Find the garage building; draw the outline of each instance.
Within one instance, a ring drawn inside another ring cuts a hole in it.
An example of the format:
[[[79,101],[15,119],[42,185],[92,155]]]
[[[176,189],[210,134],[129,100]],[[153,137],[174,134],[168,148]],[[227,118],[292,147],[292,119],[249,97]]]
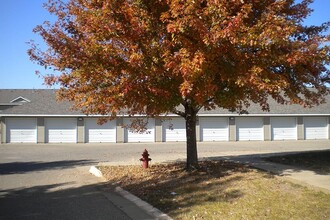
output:
[[[56,90],[38,89],[1,89],[0,94],[0,143],[101,143],[144,142],[177,142],[186,141],[185,128],[185,120],[177,115],[169,115],[153,118],[139,117],[139,119],[148,120],[148,126],[146,132],[134,132],[128,126],[134,118],[124,114],[120,115],[115,119],[103,124],[98,124],[99,115],[88,116],[76,111],[70,110],[70,102],[57,102],[55,96]],[[325,104],[320,105],[313,108],[306,108],[296,105],[280,105],[269,99],[270,112],[263,112],[258,105],[251,105],[248,110],[249,114],[237,114],[224,109],[214,109],[210,111],[199,111],[196,130],[197,140],[202,142],[235,141],[265,141],[330,139],[330,96],[327,96]]]

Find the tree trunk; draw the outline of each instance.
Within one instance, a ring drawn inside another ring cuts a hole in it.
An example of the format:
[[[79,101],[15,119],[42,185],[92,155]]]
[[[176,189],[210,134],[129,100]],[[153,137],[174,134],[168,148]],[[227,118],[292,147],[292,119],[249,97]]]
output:
[[[185,116],[186,124],[186,134],[187,142],[186,140],[187,148],[187,159],[186,170],[190,170],[198,168],[198,159],[197,150],[196,131],[196,121],[197,117],[196,116],[197,114],[192,107],[187,107],[185,108],[186,118]]]

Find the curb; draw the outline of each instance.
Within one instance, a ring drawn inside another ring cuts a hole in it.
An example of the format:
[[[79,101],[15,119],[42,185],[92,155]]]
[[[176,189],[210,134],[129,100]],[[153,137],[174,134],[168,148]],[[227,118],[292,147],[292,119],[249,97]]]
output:
[[[137,206],[148,214],[156,219],[163,220],[174,220],[166,214],[162,212],[158,209],[154,207],[148,203],[144,201],[127,191],[118,186],[116,186],[114,190],[117,193],[121,196],[135,204]],[[95,166],[91,166],[89,170],[90,173],[95,176],[101,178],[105,179],[101,171]]]
[[[94,166],[91,166],[89,170],[89,174],[90,173],[95,176],[98,177],[103,177],[102,172]]]

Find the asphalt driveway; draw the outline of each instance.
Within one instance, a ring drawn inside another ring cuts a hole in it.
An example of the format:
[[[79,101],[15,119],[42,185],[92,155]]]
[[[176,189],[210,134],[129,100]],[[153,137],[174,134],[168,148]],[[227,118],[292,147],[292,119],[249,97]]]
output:
[[[42,162],[42,157],[40,161],[34,162],[29,161],[23,162],[0,163],[0,173],[1,177],[0,184],[1,188],[0,193],[0,219],[111,219],[110,215],[116,219],[130,219],[128,216],[106,199],[106,198],[98,188],[103,186],[92,176],[88,174],[88,167],[84,166],[91,162],[90,161],[78,160],[61,160],[50,162]]]
[[[0,163],[13,163],[17,162],[46,163],[45,165],[58,167],[70,163],[78,165],[85,165],[96,164],[99,162],[106,162],[121,163],[125,164],[132,163],[138,164],[144,149],[148,149],[153,162],[159,162],[182,159],[186,158],[186,146],[184,142],[169,142],[165,143],[112,143],[107,144],[103,143],[99,144],[0,144]],[[330,149],[330,140],[319,140],[315,141],[263,141],[219,142],[204,142],[198,143],[198,153],[199,157],[229,156],[255,154],[269,154],[283,152],[291,152]]]
[[[185,143],[141,143],[139,144],[4,144],[0,145],[0,219],[134,219],[126,214],[105,197],[101,189],[103,185],[98,179],[88,174],[88,168],[101,162],[109,162],[115,164],[138,164],[142,151],[147,148],[152,159],[152,163],[185,159]],[[265,142],[236,142],[202,143],[198,145],[199,156],[205,158],[225,156],[233,156],[257,154],[270,155],[277,153],[330,149],[330,140],[322,141],[299,141]]]

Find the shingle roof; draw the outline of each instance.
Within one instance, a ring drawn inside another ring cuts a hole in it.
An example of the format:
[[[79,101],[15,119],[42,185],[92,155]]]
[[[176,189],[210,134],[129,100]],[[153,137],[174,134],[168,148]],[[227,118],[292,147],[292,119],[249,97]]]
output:
[[[9,103],[16,98],[21,97],[30,101],[17,106],[10,106],[0,105],[0,114],[11,115],[71,115],[81,115],[81,113],[74,111],[70,110],[70,103],[65,101],[61,102],[56,102],[56,93],[55,95],[56,90],[48,89],[2,89],[0,92],[0,103]]]
[[[262,110],[259,104],[251,103],[250,107],[247,110],[249,114],[266,115],[288,115],[286,114],[293,115],[329,115],[330,117],[330,95],[329,95],[325,97],[325,103],[311,108],[305,107],[307,108],[305,108],[298,104],[284,105],[277,103],[274,99],[270,98],[268,99],[268,103],[270,108],[270,112],[264,111]],[[228,110],[224,109],[215,109],[210,111],[204,112],[206,111],[200,111],[199,114],[229,114]]]
[[[81,112],[69,110],[71,105],[68,101],[56,102],[56,90],[48,89],[0,89],[0,115],[50,115],[83,115]],[[305,115],[330,115],[330,94],[326,98],[326,103],[312,108],[304,108],[298,105],[282,105],[278,104],[273,100],[269,98],[270,112],[263,112],[258,104],[251,104],[248,110],[249,114],[267,115],[268,114],[278,115],[282,114]],[[198,113],[203,115],[222,114],[234,114],[225,109],[218,108],[208,111],[204,111],[203,109]],[[31,102],[19,103],[19,105],[13,105],[17,103],[9,103],[19,97],[21,97],[30,101]]]

